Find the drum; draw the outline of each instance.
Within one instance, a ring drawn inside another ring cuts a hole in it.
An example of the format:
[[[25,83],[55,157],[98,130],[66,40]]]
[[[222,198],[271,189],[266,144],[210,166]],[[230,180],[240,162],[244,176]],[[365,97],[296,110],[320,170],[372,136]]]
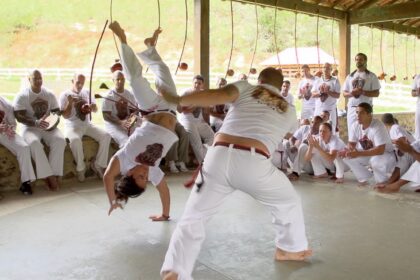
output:
[[[44,130],[49,131],[50,131],[56,128],[59,123],[60,119],[60,117],[58,115],[54,114],[51,113],[51,114],[47,116],[44,120],[45,121],[49,123],[48,127]]]

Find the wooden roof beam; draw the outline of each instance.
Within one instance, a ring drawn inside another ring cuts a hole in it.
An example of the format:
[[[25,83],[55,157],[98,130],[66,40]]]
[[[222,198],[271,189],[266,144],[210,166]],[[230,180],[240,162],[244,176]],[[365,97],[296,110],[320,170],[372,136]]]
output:
[[[404,33],[410,35],[414,35],[420,38],[420,32],[419,28],[415,28],[408,26],[400,24],[395,24],[391,22],[384,22],[382,23],[366,24],[366,26],[373,26],[374,28],[383,29],[389,31],[394,31],[398,33]]]
[[[317,15],[319,10],[319,15],[326,18],[345,19],[345,12],[324,6],[309,3],[298,0],[277,0],[279,1],[273,0],[233,0],[237,2],[249,4],[254,4],[255,2],[259,5],[275,8],[277,3],[277,8],[290,11],[294,11],[297,9],[298,13],[313,15]]]
[[[349,20],[350,24],[364,24],[382,22],[388,22],[396,20],[415,18],[419,18],[420,4],[420,0],[408,2],[393,5],[356,10],[349,12]]]

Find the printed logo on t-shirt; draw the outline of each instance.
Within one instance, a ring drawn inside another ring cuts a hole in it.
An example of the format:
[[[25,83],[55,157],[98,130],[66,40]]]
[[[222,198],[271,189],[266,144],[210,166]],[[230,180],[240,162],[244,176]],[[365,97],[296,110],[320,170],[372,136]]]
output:
[[[312,88],[312,84],[310,83],[305,83],[307,84],[303,86],[300,90],[301,94],[303,94],[303,97],[307,100],[309,100],[310,99],[312,95],[311,92]]]
[[[365,84],[365,79],[363,79],[359,77],[355,77],[352,82],[353,89],[355,89],[359,88],[363,89],[363,88]]]
[[[138,155],[135,159],[136,162],[146,165],[150,166],[154,166],[157,160],[161,158],[162,157],[163,149],[163,145],[159,143],[153,143],[155,144],[147,145],[147,146],[145,151],[139,154]]]
[[[129,116],[129,112],[128,103],[127,101],[121,98],[116,103],[117,116],[120,120],[124,120],[125,119]]]
[[[368,135],[364,135],[360,140],[359,138],[359,142],[363,149],[366,150],[372,149],[374,147],[373,142],[366,136]]]
[[[320,94],[320,100],[321,102],[325,102],[328,97],[328,93],[330,89],[330,87],[327,83],[323,83],[319,88]]]
[[[47,113],[48,109],[48,102],[45,100],[41,98],[36,98],[31,104],[32,109],[34,112],[34,116],[36,119],[40,119],[41,118]]]
[[[75,108],[76,116],[83,121],[86,119],[86,114],[82,112],[84,111],[82,109],[83,105],[87,104],[87,101],[80,96],[73,96],[74,100],[74,106]]]

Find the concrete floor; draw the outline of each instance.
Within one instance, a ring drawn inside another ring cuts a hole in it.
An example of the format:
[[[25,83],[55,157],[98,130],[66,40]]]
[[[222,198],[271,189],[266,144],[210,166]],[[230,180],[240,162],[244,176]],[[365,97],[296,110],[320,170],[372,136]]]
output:
[[[251,198],[237,191],[222,208],[219,215],[208,224],[207,236],[193,275],[195,279],[221,280],[230,279],[341,279],[420,279],[420,235],[420,195],[409,190],[390,195],[380,195],[366,188],[360,189],[354,186],[354,179],[348,179],[345,185],[336,185],[303,177],[295,186],[302,198],[309,242],[314,251],[314,256],[304,263],[289,262],[279,263],[273,261],[274,246],[273,241],[274,235],[269,213]],[[0,202],[0,279],[142,279],[146,280],[159,279],[159,272],[169,240],[189,193],[182,185],[188,175],[173,175],[168,178],[172,196],[172,220],[168,222],[152,222],[147,218],[151,214],[159,214],[161,210],[157,191],[152,186],[140,198],[132,199],[123,211],[117,211],[107,217],[108,203],[100,181],[91,179],[82,184],[69,182],[57,193],[50,193],[38,187],[32,197],[25,197],[17,192],[2,193],[4,197]]]

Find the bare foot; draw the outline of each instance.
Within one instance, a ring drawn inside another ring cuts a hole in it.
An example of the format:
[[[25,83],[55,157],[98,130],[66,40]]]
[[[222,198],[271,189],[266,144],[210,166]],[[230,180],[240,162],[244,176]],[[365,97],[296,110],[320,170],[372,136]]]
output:
[[[310,249],[304,251],[296,252],[289,252],[276,248],[275,259],[277,261],[289,261],[287,260],[294,261],[303,261],[308,257],[312,256],[312,250]]]
[[[375,186],[375,191],[382,193],[394,193],[399,192],[400,188],[399,184],[393,183],[392,184],[384,185],[379,185]]]
[[[312,176],[313,179],[317,179],[328,178],[328,173],[324,173],[324,174]]]
[[[155,46],[160,33],[163,31],[161,30],[163,29],[159,28],[155,30],[152,36],[153,37],[146,38],[144,41],[145,45],[149,47],[154,46]]]
[[[365,187],[369,186],[369,182],[367,181],[363,181],[358,183],[358,187]]]
[[[127,41],[124,29],[122,29],[120,25],[117,21],[113,21],[110,25],[109,23],[109,29],[111,29],[116,36],[120,39],[121,43],[127,43]]]
[[[299,175],[295,172],[293,172],[288,175],[286,176],[288,177],[290,181],[295,181],[299,180]]]
[[[344,178],[336,178],[336,180],[334,182],[338,184],[342,184],[344,182]]]
[[[163,278],[161,279],[166,280],[177,280],[178,278],[178,274],[174,273],[176,272],[168,271],[170,272],[165,272]]]
[[[49,191],[57,191],[59,187],[57,180],[55,176],[50,176],[46,178],[46,184]]]

